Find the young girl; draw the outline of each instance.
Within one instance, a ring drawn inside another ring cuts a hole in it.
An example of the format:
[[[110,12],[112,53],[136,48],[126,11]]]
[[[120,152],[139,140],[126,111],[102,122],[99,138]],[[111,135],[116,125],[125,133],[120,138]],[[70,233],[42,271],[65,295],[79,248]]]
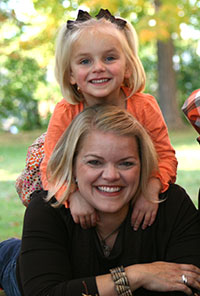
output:
[[[127,109],[133,116],[137,118],[146,129],[152,138],[158,154],[159,170],[153,174],[147,185],[147,196],[141,196],[137,199],[132,216],[132,224],[136,231],[141,223],[143,230],[154,222],[158,207],[158,195],[168,189],[169,183],[174,183],[176,179],[177,159],[176,161],[175,152],[170,143],[167,128],[160,109],[155,98],[148,94],[141,93],[145,86],[145,73],[137,52],[138,43],[137,39],[137,35],[131,24],[123,19],[112,16],[108,10],[101,9],[97,16],[93,19],[87,12],[79,11],[77,19],[74,21],[69,20],[62,26],[57,40],[55,74],[63,95],[64,99],[58,103],[51,118],[45,139],[44,147],[44,158],[40,166],[42,185],[45,190],[49,190],[46,170],[48,161],[56,144],[74,117],[86,107],[96,104],[112,104]],[[95,212],[82,198],[78,190],[70,195],[70,209],[75,222],[80,223],[82,227],[87,227],[95,225],[97,218]],[[23,176],[18,182],[25,185],[24,197],[22,193],[22,199],[27,199],[31,192],[27,193],[27,187],[30,188],[30,176],[27,176],[28,182],[24,182]],[[34,160],[30,157],[31,161],[27,165],[28,174]],[[62,199],[62,195],[59,191],[57,198]],[[40,141],[40,150],[43,149]]]

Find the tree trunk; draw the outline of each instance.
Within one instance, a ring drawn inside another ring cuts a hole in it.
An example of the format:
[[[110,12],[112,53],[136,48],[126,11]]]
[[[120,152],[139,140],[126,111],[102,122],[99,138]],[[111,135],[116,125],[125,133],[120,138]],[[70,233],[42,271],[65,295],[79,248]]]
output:
[[[162,112],[168,127],[171,128],[179,128],[183,126],[183,124],[178,107],[176,96],[177,89],[176,86],[176,77],[173,65],[174,46],[171,37],[169,40],[163,41],[158,40],[157,43],[158,68],[158,78],[159,90],[158,88],[159,96],[159,101]],[[160,8],[161,4],[160,0],[154,0],[155,5],[157,12]]]
[[[174,50],[173,43],[171,39],[170,39],[165,42],[161,41],[157,41],[158,68],[159,95],[159,101],[162,112],[168,127],[171,128],[179,128],[182,126],[182,122],[178,108],[177,104],[176,95],[176,77],[175,72],[173,66],[173,62],[172,57],[173,59]]]

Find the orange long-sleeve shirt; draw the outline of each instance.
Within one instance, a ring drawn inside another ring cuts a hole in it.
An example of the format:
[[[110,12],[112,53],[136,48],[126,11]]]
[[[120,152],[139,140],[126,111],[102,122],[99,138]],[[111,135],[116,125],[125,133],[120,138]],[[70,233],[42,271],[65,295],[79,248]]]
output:
[[[178,162],[175,156],[175,151],[170,143],[167,127],[160,109],[156,100],[153,96],[143,93],[137,93],[127,99],[127,109],[145,128],[151,137],[155,146],[158,156],[158,160],[159,170],[155,176],[161,181],[162,187],[161,193],[167,190],[170,183],[174,183],[176,179],[177,166]],[[48,184],[46,176],[46,172],[48,161],[58,140],[69,125],[75,116],[83,110],[83,102],[76,105],[71,105],[63,98],[56,106],[53,114],[50,120],[44,146],[45,156],[40,166],[43,188],[48,191]],[[128,89],[123,89],[127,97],[129,94]]]

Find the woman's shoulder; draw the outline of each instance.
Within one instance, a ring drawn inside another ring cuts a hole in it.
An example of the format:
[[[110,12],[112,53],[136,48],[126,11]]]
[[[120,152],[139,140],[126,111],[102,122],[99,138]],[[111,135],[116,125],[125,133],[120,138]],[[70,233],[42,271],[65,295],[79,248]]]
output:
[[[38,191],[35,191],[31,196],[31,200],[27,208],[26,213],[25,215],[32,219],[37,219],[41,221],[42,220],[50,220],[52,216],[53,218],[54,219],[59,220],[63,220],[66,225],[68,222],[71,223],[73,222],[69,209],[66,209],[64,205],[58,207],[54,207],[53,205],[56,201],[55,197],[48,201],[46,199],[48,191],[42,190]]]
[[[189,213],[199,214],[196,207],[184,188],[177,184],[170,184],[168,190],[160,194],[160,198],[161,202],[159,208],[163,209],[162,208],[169,213],[170,213],[171,218],[173,216],[180,215],[184,216],[184,213],[188,212]]]

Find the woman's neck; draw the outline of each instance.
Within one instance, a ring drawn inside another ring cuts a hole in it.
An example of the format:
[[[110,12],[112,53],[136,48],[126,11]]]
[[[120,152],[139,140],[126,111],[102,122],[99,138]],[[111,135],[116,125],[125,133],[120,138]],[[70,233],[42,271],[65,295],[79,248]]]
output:
[[[96,228],[97,230],[103,238],[105,237],[117,229],[118,229],[125,219],[127,215],[129,207],[128,203],[124,208],[119,211],[115,213],[111,213],[99,212],[98,213],[99,220],[98,220]]]
[[[126,218],[128,210],[128,205],[126,205],[122,210],[121,208],[120,212],[112,214],[108,213],[102,213],[98,212],[99,220],[96,227],[96,231],[99,238],[100,243],[102,251],[103,252],[105,257],[109,256],[114,245],[121,225],[125,218]]]

